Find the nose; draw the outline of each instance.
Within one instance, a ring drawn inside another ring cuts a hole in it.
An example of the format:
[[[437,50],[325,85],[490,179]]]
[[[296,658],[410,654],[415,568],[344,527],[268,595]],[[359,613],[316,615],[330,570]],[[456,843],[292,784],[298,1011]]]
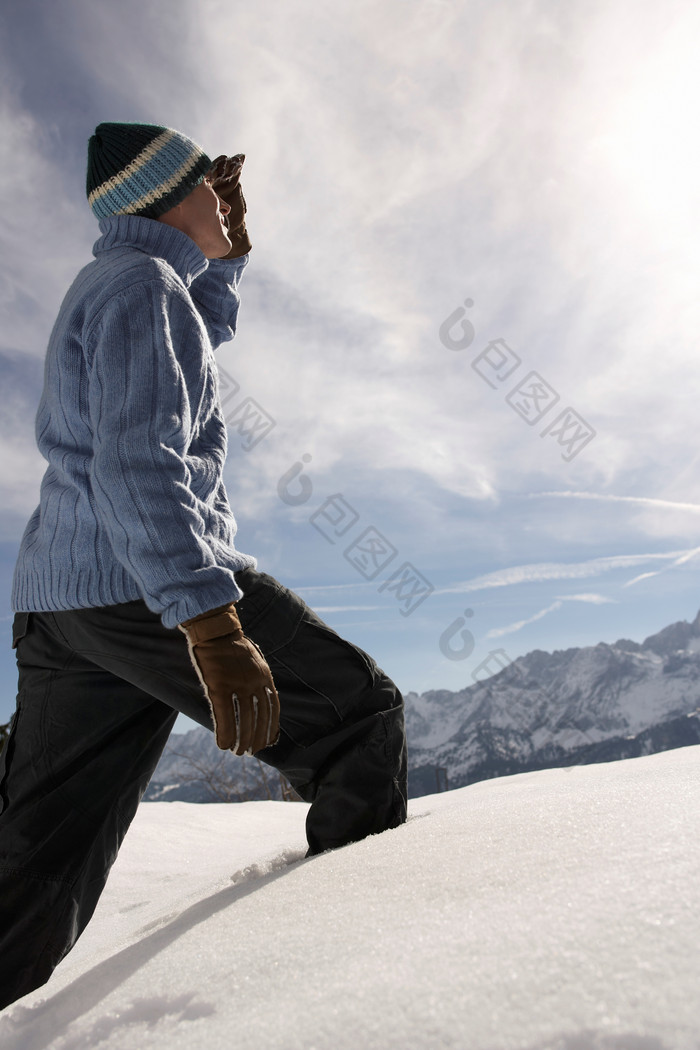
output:
[[[219,204],[220,212],[224,215],[229,214],[231,210],[231,206],[227,203],[219,196]]]

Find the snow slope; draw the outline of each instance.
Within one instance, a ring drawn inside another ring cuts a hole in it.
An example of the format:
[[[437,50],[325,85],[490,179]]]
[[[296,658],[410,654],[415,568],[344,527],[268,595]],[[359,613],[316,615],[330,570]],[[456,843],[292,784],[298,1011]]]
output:
[[[520,774],[413,801],[406,826],[314,859],[304,860],[304,803],[256,802],[237,804],[146,803],[140,808],[90,928],[47,985],[11,1007],[0,1017],[1,1050],[437,1050],[697,1050],[700,1045],[700,745],[624,761]]]

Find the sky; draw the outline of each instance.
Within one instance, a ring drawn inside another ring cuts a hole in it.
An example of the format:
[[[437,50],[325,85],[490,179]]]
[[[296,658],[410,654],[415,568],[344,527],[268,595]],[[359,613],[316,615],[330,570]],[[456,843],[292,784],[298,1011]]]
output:
[[[237,546],[302,597],[333,627],[370,652],[403,690],[461,689],[524,653],[645,637],[700,610],[700,479],[698,472],[699,219],[700,9],[689,0],[652,2],[379,0],[244,4],[236,0],[25,0],[21,3],[0,5],[0,122],[7,160],[0,171],[0,442],[0,614],[9,639],[11,576],[22,531],[36,504],[43,465],[32,436],[46,343],[61,300],[99,233],[84,190],[87,139],[102,120],[140,121],[177,127],[211,154],[245,152],[244,185],[253,250],[243,281],[238,335],[218,352],[230,440],[226,484],[239,527]],[[9,643],[0,655],[0,722],[14,710],[15,671]]]
[[[4,1050],[227,1050],[426,1050],[698,1050],[700,962],[700,815],[699,746],[622,761],[539,771],[491,780],[412,801],[408,822],[401,827],[305,860],[305,805],[270,801],[227,804],[143,803],[135,816],[91,922],[47,983],[1,1013],[0,1040]]]

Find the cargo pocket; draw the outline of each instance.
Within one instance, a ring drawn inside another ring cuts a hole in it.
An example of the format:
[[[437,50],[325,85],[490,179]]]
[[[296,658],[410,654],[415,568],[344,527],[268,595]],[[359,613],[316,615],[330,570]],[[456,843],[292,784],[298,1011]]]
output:
[[[16,649],[19,642],[27,633],[29,626],[29,622],[30,612],[21,612],[15,614],[12,631],[12,648]]]
[[[316,618],[304,616],[290,639],[270,655],[269,662],[280,697],[282,728],[297,746],[306,747],[374,713],[381,698],[381,691],[375,691],[373,669],[366,655]]]

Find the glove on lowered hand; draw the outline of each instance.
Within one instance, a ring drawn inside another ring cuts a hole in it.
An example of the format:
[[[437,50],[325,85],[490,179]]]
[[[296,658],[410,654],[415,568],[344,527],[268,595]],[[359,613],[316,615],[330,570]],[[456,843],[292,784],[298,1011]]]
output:
[[[232,245],[231,250],[222,258],[229,259],[238,258],[251,250],[252,246],[245,224],[245,216],[247,209],[240,184],[240,174],[245,157],[243,153],[231,157],[219,156],[214,162],[208,176],[212,186],[220,198],[230,206],[231,210],[227,217],[228,225],[228,235]]]
[[[239,755],[254,753],[279,740],[279,700],[268,664],[258,646],[244,634],[233,602],[183,622],[179,626],[187,638],[190,656],[211,706],[218,748],[230,750]]]

